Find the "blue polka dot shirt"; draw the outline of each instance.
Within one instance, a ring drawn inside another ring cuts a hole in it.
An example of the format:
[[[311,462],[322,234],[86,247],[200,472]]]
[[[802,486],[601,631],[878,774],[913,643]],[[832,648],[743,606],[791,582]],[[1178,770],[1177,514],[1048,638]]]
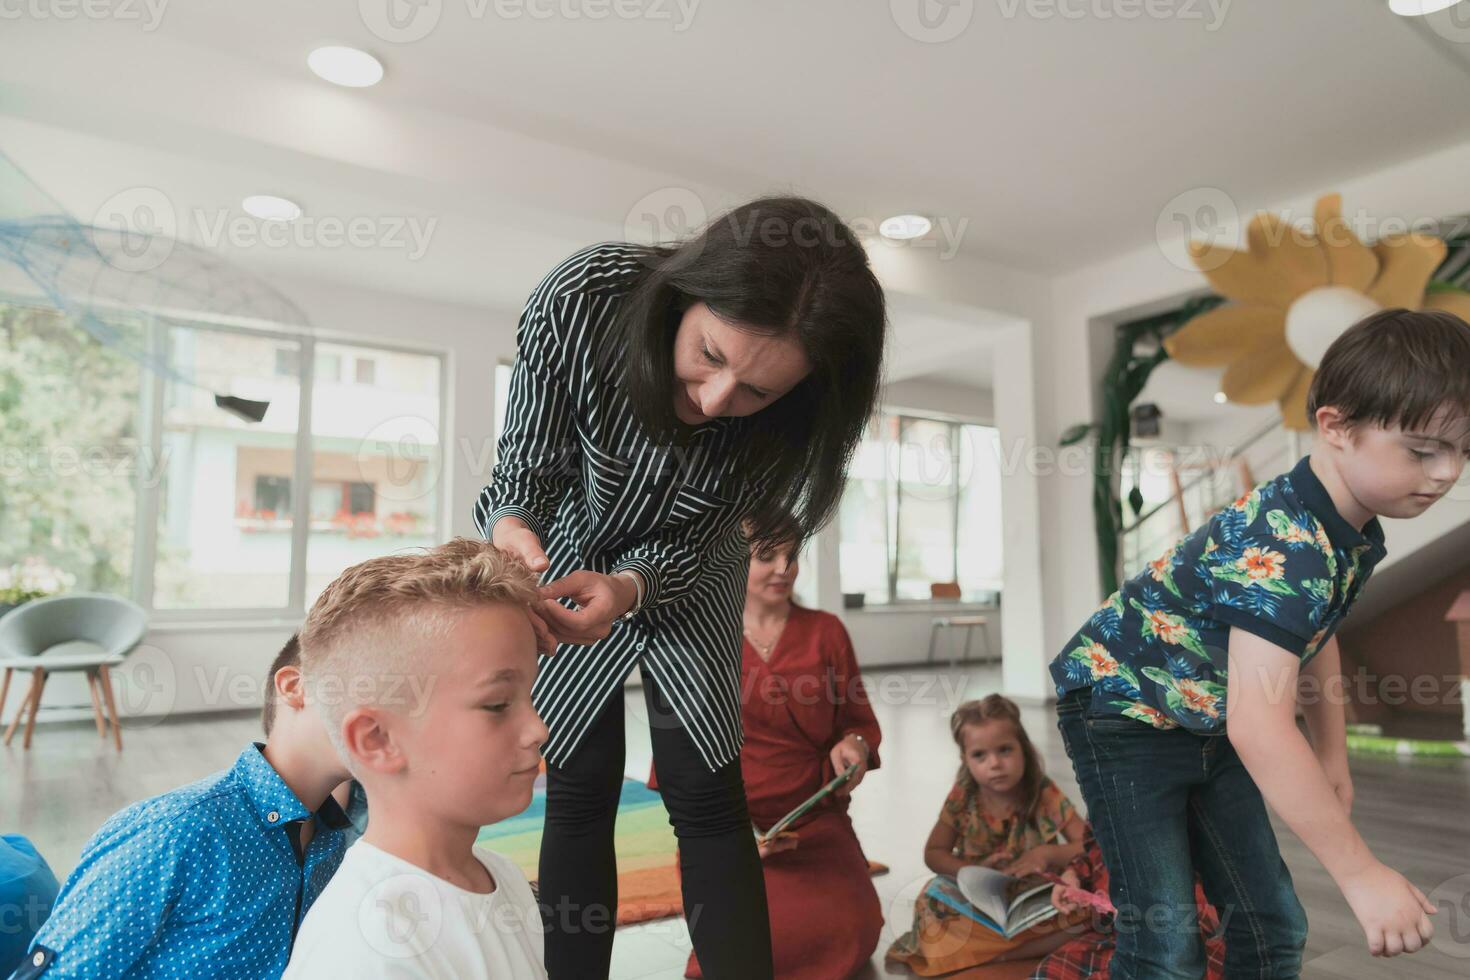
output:
[[[268,763],[258,743],[244,750],[230,769],[124,809],[110,818],[90,841],[13,978],[123,978],[280,977],[300,922],[342,861],[346,818],[332,797],[317,812],[313,837],[298,860],[300,827],[313,816]]]

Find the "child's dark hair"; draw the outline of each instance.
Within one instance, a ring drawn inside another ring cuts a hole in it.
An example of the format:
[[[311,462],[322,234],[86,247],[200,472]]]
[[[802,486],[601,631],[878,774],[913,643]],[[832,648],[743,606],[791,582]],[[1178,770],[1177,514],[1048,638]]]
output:
[[[1447,405],[1462,438],[1465,418],[1470,417],[1470,324],[1446,311],[1393,308],[1376,312],[1353,325],[1329,346],[1313,379],[1307,402],[1307,414],[1315,422],[1316,409],[1328,405],[1341,410],[1349,426],[1364,423],[1415,430],[1429,422]]]
[[[964,748],[963,728],[968,725],[977,725],[990,721],[1005,721],[1011,723],[1023,754],[1024,770],[1020,784],[1022,804],[1019,815],[1026,824],[1035,820],[1038,811],[1044,775],[1043,764],[1022,723],[1019,709],[1015,703],[1001,694],[991,694],[982,699],[969,701],[960,705],[951,716],[950,724],[952,737],[961,751],[962,761],[957,779],[968,793],[978,792],[978,787],[963,758]]]
[[[266,676],[262,714],[262,724],[265,735],[269,736],[273,728],[277,704],[277,698],[274,681],[275,676],[281,668],[289,666],[300,667],[300,657],[299,634],[293,634],[276,656],[271,665]]]

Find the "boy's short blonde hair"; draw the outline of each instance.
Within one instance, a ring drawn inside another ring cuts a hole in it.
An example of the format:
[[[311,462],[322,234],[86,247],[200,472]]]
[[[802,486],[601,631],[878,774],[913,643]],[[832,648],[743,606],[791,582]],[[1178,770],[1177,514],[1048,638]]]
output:
[[[345,762],[350,762],[340,735],[341,721],[353,708],[369,705],[394,707],[408,703],[409,691],[424,691],[403,683],[406,678],[426,674],[424,645],[443,640],[454,626],[456,612],[498,603],[527,608],[540,601],[537,577],[520,559],[487,543],[461,537],[432,548],[374,558],[347,569],[323,591],[310,610],[300,631],[301,667],[311,700],[323,717],[329,735]]]

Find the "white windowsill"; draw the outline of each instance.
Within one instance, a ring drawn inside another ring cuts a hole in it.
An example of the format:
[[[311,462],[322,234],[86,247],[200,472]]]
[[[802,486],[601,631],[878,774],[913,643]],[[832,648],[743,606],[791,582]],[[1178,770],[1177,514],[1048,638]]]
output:
[[[173,619],[151,620],[148,625],[148,632],[157,633],[212,632],[266,631],[297,630],[302,626],[300,619],[273,617],[269,618],[239,619]]]
[[[872,605],[866,605],[860,608],[844,608],[839,611],[844,614],[867,613],[892,614],[911,613],[937,614],[958,613],[978,613],[999,611],[1000,606],[995,604],[915,601],[903,603]]]

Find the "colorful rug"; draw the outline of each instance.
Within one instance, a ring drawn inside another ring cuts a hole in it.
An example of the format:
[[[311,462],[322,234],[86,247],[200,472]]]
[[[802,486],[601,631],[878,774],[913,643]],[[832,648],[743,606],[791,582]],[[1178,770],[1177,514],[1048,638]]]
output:
[[[660,795],[635,779],[624,779],[618,808],[615,844],[618,870],[619,900],[616,924],[620,926],[683,915],[676,860],[677,843]],[[476,841],[513,860],[534,884],[537,877],[546,799],[544,771],[537,779],[532,802],[525,812],[481,830]],[[877,875],[888,871],[886,866],[870,861],[870,873]]]
[[[677,843],[660,795],[635,779],[624,779],[618,808],[615,845],[619,875],[619,902],[616,924],[622,925],[681,915],[682,905],[675,864]],[[521,814],[481,830],[476,841],[513,860],[532,881],[536,881],[545,811],[545,774],[538,776],[531,805]]]

